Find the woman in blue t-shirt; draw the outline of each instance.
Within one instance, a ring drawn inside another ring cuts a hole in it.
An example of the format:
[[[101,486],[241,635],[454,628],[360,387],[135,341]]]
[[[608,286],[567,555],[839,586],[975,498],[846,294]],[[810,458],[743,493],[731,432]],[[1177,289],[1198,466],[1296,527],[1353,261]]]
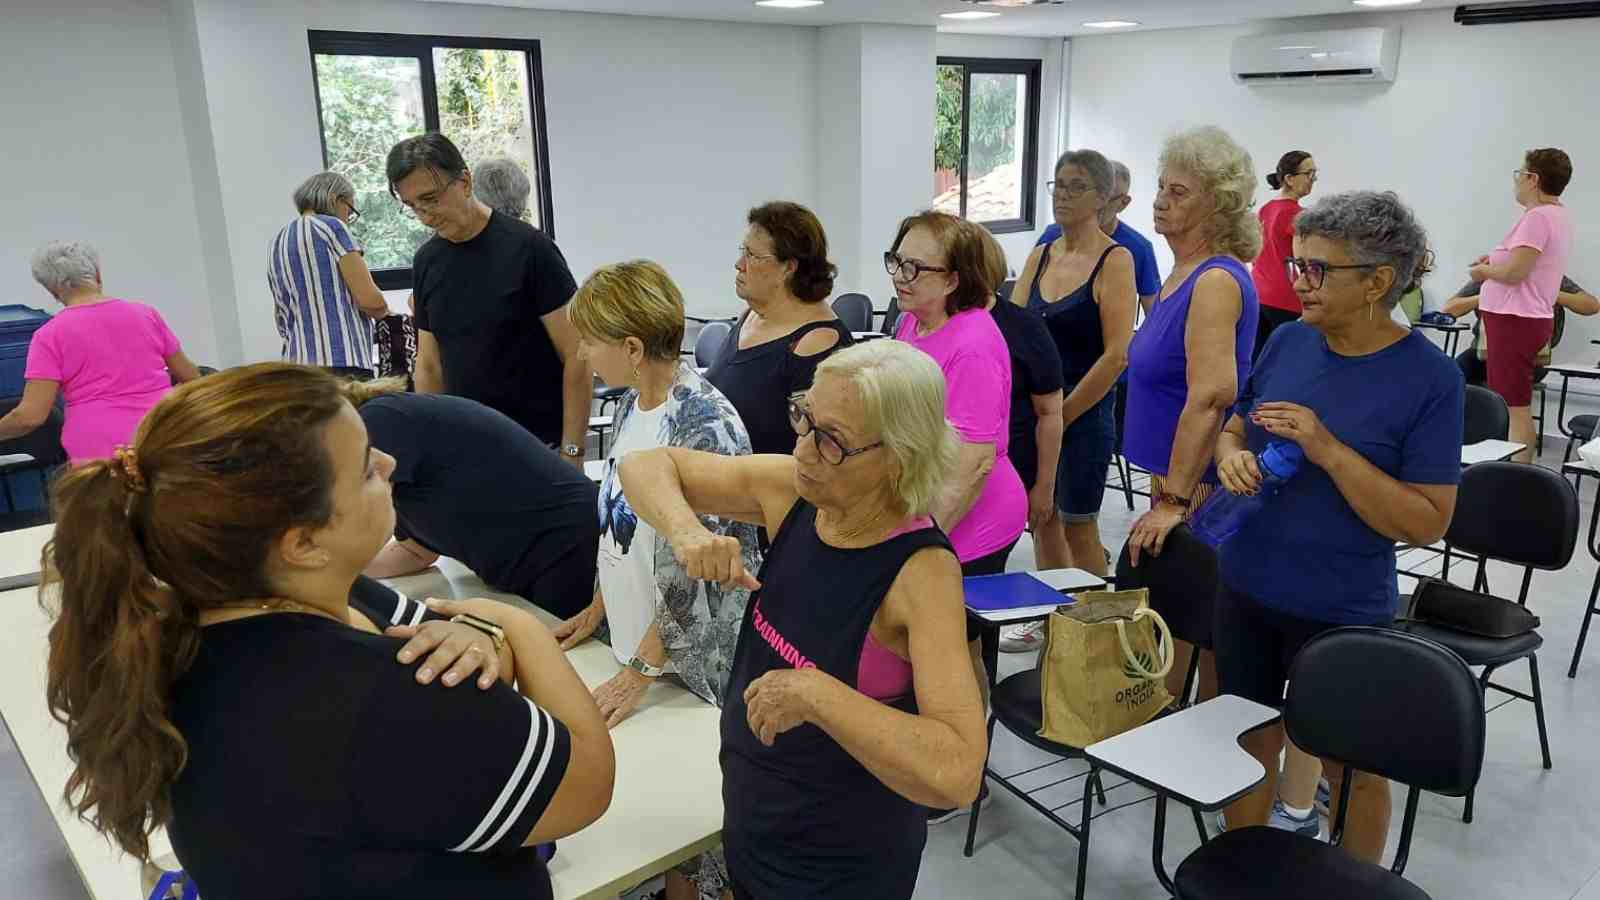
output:
[[[1397,600],[1394,543],[1429,544],[1443,536],[1453,512],[1460,473],[1463,389],[1458,367],[1423,336],[1396,324],[1389,315],[1426,252],[1426,235],[1410,210],[1392,193],[1355,192],[1329,197],[1296,218],[1291,264],[1304,312],[1301,321],[1280,326],[1268,342],[1218,441],[1215,457],[1222,486],[1237,494],[1262,488],[1257,454],[1274,442],[1296,443],[1305,455],[1299,469],[1219,550],[1220,590],[1214,632],[1221,691],[1280,707],[1291,661],[1302,646],[1321,631],[1345,625],[1382,625],[1393,621]],[[1383,779],[1362,772],[1353,787],[1344,847],[1374,863],[1382,854],[1390,813],[1389,788]],[[1266,782],[1227,810],[1229,827],[1264,824],[1276,793],[1283,730],[1276,727],[1251,734],[1244,743],[1268,770]],[[1342,768],[1331,764],[1324,768],[1338,797]]]

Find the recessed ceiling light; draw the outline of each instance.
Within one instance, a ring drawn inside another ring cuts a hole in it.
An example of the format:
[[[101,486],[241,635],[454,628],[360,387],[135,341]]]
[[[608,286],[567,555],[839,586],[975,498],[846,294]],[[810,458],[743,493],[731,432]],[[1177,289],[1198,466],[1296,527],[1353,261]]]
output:
[[[1312,45],[1286,45],[1275,48],[1281,51],[1304,50],[1311,50],[1316,48]]]
[[[756,0],[755,5],[770,8],[793,9],[812,7],[822,5],[826,0]]]
[[[1134,21],[1116,20],[1103,20],[1099,21],[1082,22],[1082,26],[1086,27],[1102,29],[1109,29],[1135,27],[1142,24]]]
[[[1354,5],[1374,8],[1404,6],[1418,4],[1422,0],[1353,0]]]
[[[970,10],[972,11],[964,11],[939,14],[943,18],[957,20],[977,20],[1000,16],[1000,12],[986,11]]]

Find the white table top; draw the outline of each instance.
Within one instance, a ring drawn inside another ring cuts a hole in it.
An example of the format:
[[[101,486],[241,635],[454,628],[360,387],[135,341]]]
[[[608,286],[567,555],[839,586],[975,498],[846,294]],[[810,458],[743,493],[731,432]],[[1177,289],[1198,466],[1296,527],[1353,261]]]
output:
[[[605,471],[605,460],[591,460],[584,463],[584,472],[589,479],[597,484],[603,480]]]
[[[667,683],[653,684],[639,708],[612,732],[617,764],[614,798],[608,812],[587,829],[557,842],[557,854],[549,867],[558,900],[609,899],[721,843],[722,811],[719,710],[684,689]],[[486,596],[530,608],[518,598],[489,590],[479,578],[455,560],[441,559],[435,570],[387,582],[415,599],[452,593],[457,597]],[[583,681],[593,689],[622,669],[609,647],[592,640],[569,652],[568,657]],[[555,618],[536,610],[546,624],[554,624]]]
[[[1508,460],[1514,455],[1525,449],[1526,445],[1518,442],[1491,439],[1463,446],[1461,454],[1461,464],[1465,466],[1483,462]]]
[[[1100,589],[1106,586],[1105,580],[1084,570],[1068,568],[1030,572],[1025,573],[1063,594],[1075,591]],[[1043,605],[1000,610],[968,610],[982,619],[992,623],[1004,625],[1043,619],[1056,609],[1057,605]]]
[[[27,575],[39,572],[42,550],[53,534],[54,524],[46,524],[0,534],[0,578]]]
[[[1266,776],[1262,765],[1239,746],[1238,736],[1280,718],[1277,710],[1234,695],[1223,695],[1097,743],[1084,750],[1089,759],[1205,811],[1219,808],[1257,785]]]
[[[1548,370],[1571,377],[1588,378],[1600,378],[1600,367],[1565,364],[1553,364],[1548,366]]]
[[[877,331],[855,331],[851,332],[853,339],[857,342],[862,342],[885,338],[889,336]]]

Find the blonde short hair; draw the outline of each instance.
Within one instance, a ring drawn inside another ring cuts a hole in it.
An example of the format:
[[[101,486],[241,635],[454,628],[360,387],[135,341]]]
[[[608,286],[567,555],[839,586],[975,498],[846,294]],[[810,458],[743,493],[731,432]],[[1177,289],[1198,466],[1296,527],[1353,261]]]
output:
[[[354,379],[347,379],[344,385],[344,393],[346,398],[354,407],[359,408],[369,401],[382,396],[406,393],[408,385],[405,377],[387,377],[365,381]]]
[[[995,237],[986,227],[973,223],[972,226],[978,234],[983,246],[983,262],[991,292],[997,294],[1009,276],[1009,268],[1004,249]]]
[[[1246,262],[1253,260],[1259,253],[1262,243],[1260,227],[1253,210],[1257,179],[1251,156],[1220,127],[1203,125],[1170,137],[1164,144],[1159,160],[1159,170],[1180,169],[1197,177],[1204,191],[1212,196],[1216,206],[1207,229],[1212,248]]]
[[[884,448],[897,464],[889,486],[895,499],[907,516],[925,516],[946,484],[955,465],[959,438],[945,417],[945,376],[935,361],[923,352],[901,341],[881,340],[860,344],[833,354],[818,367],[815,377],[833,376],[848,380],[859,393],[865,413],[864,429],[878,431]]]
[[[646,357],[675,361],[679,356],[685,328],[685,306],[681,292],[661,266],[650,260],[635,260],[599,267],[579,288],[568,306],[568,318],[583,337],[616,344],[631,336],[643,342]]]

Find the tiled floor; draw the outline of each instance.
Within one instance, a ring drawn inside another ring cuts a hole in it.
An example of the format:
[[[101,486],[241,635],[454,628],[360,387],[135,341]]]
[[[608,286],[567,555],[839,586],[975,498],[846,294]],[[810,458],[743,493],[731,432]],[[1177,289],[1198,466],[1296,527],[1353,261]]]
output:
[[[1579,620],[1596,566],[1582,546],[1566,571],[1535,575],[1531,606],[1542,618],[1546,648],[1540,658],[1555,769],[1542,771],[1531,706],[1518,701],[1493,709],[1489,716],[1489,743],[1475,824],[1460,823],[1461,800],[1424,796],[1408,876],[1439,900],[1600,900],[1600,699],[1600,645],[1593,648],[1576,682],[1564,677]],[[1001,790],[983,813],[974,858],[960,855],[967,824],[964,817],[932,828],[916,896],[922,900],[969,898],[1059,898],[1069,895],[1076,872],[1075,842]],[[0,895],[38,900],[87,899],[41,797],[7,737],[0,749]],[[1087,895],[1098,900],[1152,900],[1165,896],[1150,871],[1151,805],[1134,786],[1111,789],[1109,807],[1134,802],[1093,822]],[[999,730],[992,763],[1013,773],[1049,762],[1050,758]],[[1133,520],[1119,493],[1107,492],[1102,524],[1106,546],[1119,547]],[[1172,868],[1198,843],[1189,817],[1175,806],[1169,822],[1167,862]],[[1028,775],[1030,785],[1057,783],[1083,770],[1081,764],[1061,763]],[[1075,803],[1082,783],[1073,779],[1046,791],[1053,805]],[[1032,548],[1025,538],[1010,562],[1013,570],[1032,567]],[[1499,676],[1513,686],[1526,687],[1526,668],[1514,666]],[[1493,587],[1514,590],[1515,576],[1491,569]],[[1018,656],[1002,656],[1001,676],[1018,670],[1028,661]],[[1585,529],[1596,486],[1590,479],[1582,497]]]

